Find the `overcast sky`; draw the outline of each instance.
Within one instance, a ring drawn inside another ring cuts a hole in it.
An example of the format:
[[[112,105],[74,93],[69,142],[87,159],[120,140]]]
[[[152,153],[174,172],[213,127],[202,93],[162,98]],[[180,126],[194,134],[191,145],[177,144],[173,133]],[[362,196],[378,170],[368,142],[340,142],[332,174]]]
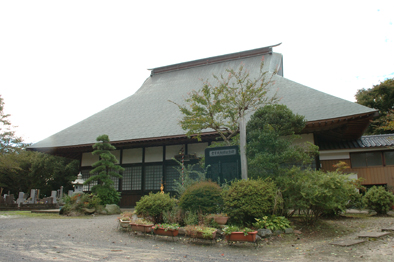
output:
[[[184,1],[82,1],[36,1],[24,1],[0,1],[0,94],[5,100],[5,113],[11,114],[11,123],[17,126],[16,132],[28,142],[37,142],[70,126],[109,106],[133,94],[151,73],[146,69],[202,58],[252,49],[282,43],[274,52],[282,53],[284,58],[284,77],[313,88],[350,101],[355,101],[354,96],[358,89],[369,88],[385,79],[394,77],[394,28],[393,23],[394,1],[269,1]]]

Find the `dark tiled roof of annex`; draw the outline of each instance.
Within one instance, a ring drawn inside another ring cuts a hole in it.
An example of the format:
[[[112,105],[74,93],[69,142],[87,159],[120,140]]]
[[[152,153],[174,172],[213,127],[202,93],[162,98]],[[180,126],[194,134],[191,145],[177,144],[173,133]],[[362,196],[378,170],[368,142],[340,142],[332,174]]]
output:
[[[362,136],[360,139],[348,141],[334,142],[326,142],[318,143],[319,145],[320,150],[327,150],[348,149],[352,149],[371,148],[390,147],[394,147],[394,134],[383,134],[381,135],[370,135]]]
[[[237,69],[242,62],[249,72],[252,79],[258,76],[261,62],[264,58],[264,71],[272,72],[278,70],[279,74],[274,76],[275,83],[267,95],[271,95],[276,92],[281,104],[285,104],[294,112],[305,116],[307,121],[315,121],[327,119],[333,119],[348,116],[372,113],[376,110],[330,95],[287,79],[280,75],[283,71],[283,64],[282,54],[272,52],[274,46],[261,48],[167,66],[152,69],[151,74],[134,94],[115,104],[49,137],[30,146],[30,150],[38,150],[42,148],[74,147],[80,145],[86,145],[95,143],[95,138],[102,134],[107,134],[112,142],[121,141],[135,141],[143,139],[160,139],[166,137],[183,136],[186,132],[178,124],[182,116],[177,106],[170,102],[182,103],[190,91],[200,89],[202,85],[201,79],[209,80],[214,84],[213,74],[219,76],[229,68]]]

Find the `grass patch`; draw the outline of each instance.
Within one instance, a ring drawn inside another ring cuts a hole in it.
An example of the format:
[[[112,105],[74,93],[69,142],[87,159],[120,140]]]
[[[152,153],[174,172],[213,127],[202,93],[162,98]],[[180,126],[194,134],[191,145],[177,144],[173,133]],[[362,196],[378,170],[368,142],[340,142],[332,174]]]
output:
[[[91,218],[91,216],[84,216],[74,217],[62,216],[56,213],[33,213],[30,211],[0,211],[0,218],[4,217],[23,218],[29,218],[29,217],[33,218],[52,219],[63,219],[68,218],[66,219],[73,218]]]

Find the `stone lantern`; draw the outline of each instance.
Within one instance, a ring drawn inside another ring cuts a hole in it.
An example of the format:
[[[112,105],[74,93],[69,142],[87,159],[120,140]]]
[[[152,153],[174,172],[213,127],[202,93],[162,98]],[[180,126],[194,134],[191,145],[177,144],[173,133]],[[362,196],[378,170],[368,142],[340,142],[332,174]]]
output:
[[[78,175],[77,174],[77,179],[71,183],[74,185],[74,193],[80,193],[78,192],[82,193],[83,191],[83,185],[85,181],[86,180],[82,179],[82,175],[80,171]]]

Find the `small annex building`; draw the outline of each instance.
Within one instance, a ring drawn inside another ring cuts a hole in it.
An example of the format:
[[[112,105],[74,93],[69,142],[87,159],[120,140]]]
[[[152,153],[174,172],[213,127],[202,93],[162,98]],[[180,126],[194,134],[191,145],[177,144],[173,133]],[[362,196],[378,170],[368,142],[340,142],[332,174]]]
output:
[[[385,186],[389,191],[394,191],[394,134],[384,134],[382,135],[367,135],[357,139],[345,141],[321,141],[319,144],[319,157],[322,169],[328,171],[333,171],[337,168],[333,166],[342,160],[349,168],[343,172],[357,174],[358,178],[362,178],[362,184],[367,188],[375,185],[378,186]]]
[[[276,45],[266,47],[150,69],[151,74],[134,94],[76,124],[32,145],[27,149],[80,160],[80,168],[84,179],[88,179],[92,164],[99,159],[92,155],[92,146],[99,135],[106,134],[117,149],[114,153],[125,170],[121,180],[114,180],[115,186],[122,194],[120,206],[124,207],[133,206],[145,193],[160,191],[160,186],[164,183],[164,191],[174,191],[174,179],[179,178],[179,173],[173,167],[179,165],[171,159],[184,153],[185,163],[196,163],[204,154],[205,148],[218,136],[211,130],[204,131],[201,142],[188,138],[178,123],[182,116],[177,106],[168,100],[182,104],[186,95],[192,90],[199,90],[202,86],[201,78],[214,83],[213,74],[219,76],[229,68],[237,69],[242,62],[252,78],[258,75],[262,58],[264,62],[264,71],[278,72],[273,78],[275,82],[268,95],[276,93],[280,99],[279,103],[284,104],[294,112],[305,116],[307,124],[302,133],[303,139],[318,145],[328,145],[335,142],[340,143],[360,139],[372,118],[377,114],[376,110],[324,93],[285,78],[283,72],[283,58],[281,54],[272,52]],[[89,191],[92,185],[84,185],[84,191]],[[316,167],[321,166],[320,160],[316,158]]]

